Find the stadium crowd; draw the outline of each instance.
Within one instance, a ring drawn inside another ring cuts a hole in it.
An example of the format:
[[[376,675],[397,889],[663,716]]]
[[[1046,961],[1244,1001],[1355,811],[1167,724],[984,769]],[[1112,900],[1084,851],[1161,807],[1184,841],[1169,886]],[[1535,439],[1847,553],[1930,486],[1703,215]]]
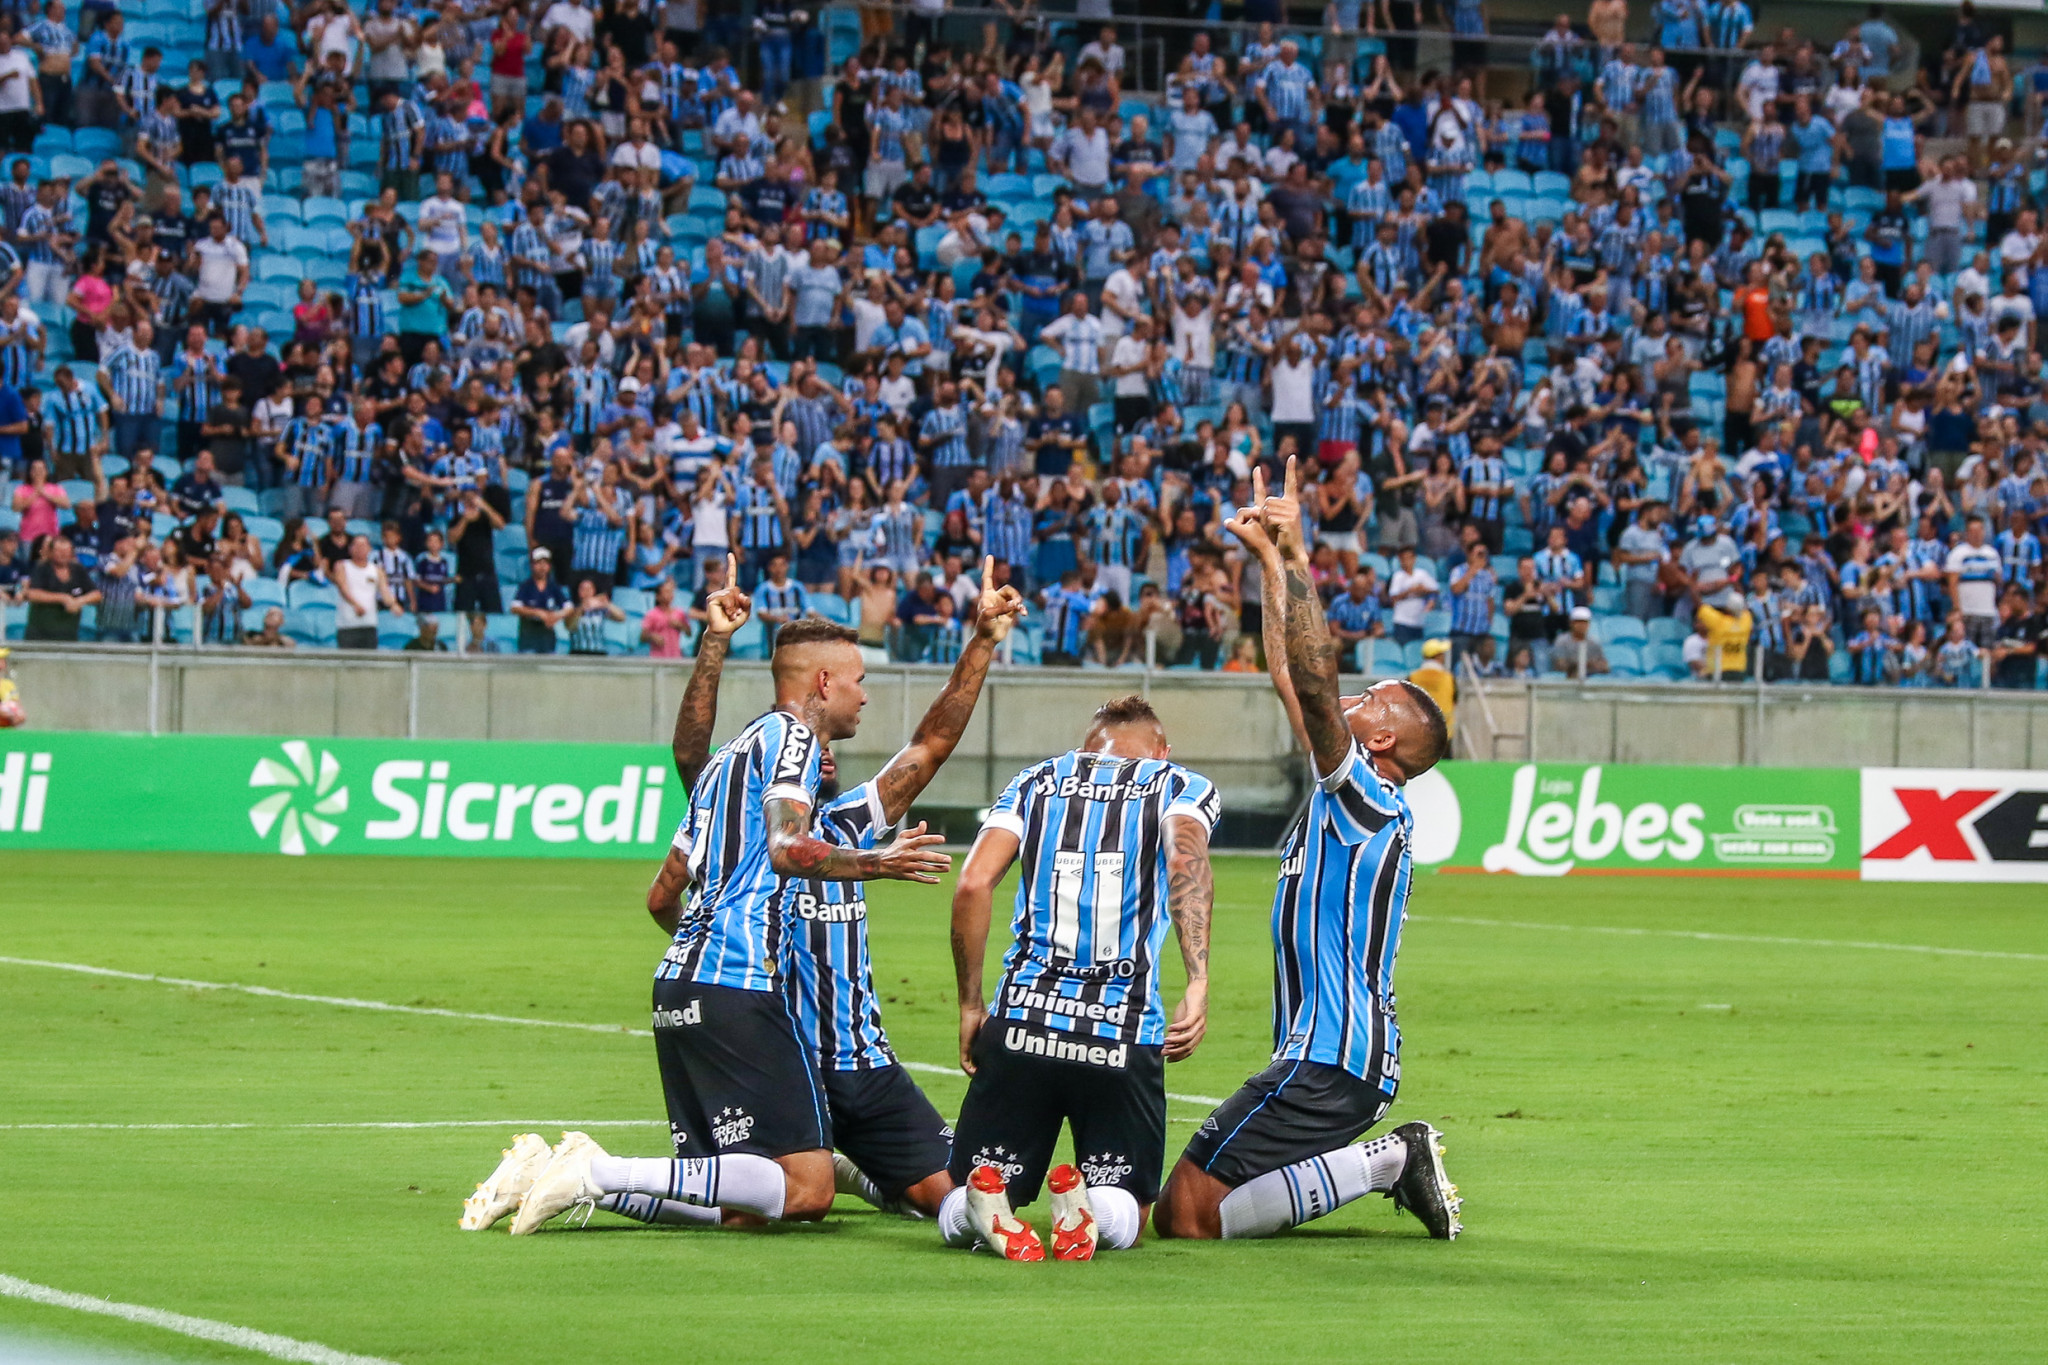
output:
[[[732,552],[759,610],[735,656],[763,655],[766,629],[811,613],[848,623],[896,660],[951,658],[986,555],[1040,607],[1013,643],[1023,662],[1259,668],[1257,570],[1219,529],[1291,457],[1309,471],[1302,502],[1330,623],[1364,669],[1399,672],[1446,651],[1487,675],[1792,679],[1909,686],[2037,686],[2048,649],[2048,422],[2039,113],[2048,67],[2022,68],[1964,5],[1950,46],[1917,64],[1877,9],[1837,37],[1758,33],[1744,1],[1660,0],[1644,26],[1605,0],[1500,70],[1479,4],[1445,6],[1458,66],[1414,72],[1414,39],[1384,40],[1386,8],[1341,0],[1305,29],[1187,30],[1162,91],[1136,94],[1116,27],[1046,23],[1027,0],[965,45],[921,3],[905,28],[763,0],[716,45],[692,3],[371,0],[148,0],[144,5],[0,12],[0,601],[10,637],[217,644],[682,655]]]

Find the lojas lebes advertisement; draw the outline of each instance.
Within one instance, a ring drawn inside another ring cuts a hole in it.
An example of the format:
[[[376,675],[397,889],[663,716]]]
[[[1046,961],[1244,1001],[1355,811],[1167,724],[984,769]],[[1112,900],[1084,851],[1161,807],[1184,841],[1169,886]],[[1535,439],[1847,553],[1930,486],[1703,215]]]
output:
[[[15,730],[0,738],[0,848],[229,851],[297,856],[336,854],[645,858],[661,854],[687,805],[666,751],[657,746],[44,733]],[[1419,869],[1532,876],[1615,875],[1811,876],[1920,881],[2048,881],[2048,773],[1965,770],[1728,768],[1524,763],[1447,763],[1408,786]]]

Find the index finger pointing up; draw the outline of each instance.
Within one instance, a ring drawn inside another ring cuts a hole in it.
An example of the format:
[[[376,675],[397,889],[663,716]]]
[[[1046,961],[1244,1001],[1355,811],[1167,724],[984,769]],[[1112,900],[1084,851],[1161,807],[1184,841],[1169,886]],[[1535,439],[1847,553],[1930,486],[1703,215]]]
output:
[[[1267,495],[1262,465],[1255,465],[1252,472],[1253,494],[1253,505],[1262,504]]]
[[[982,567],[981,584],[982,592],[986,594],[995,591],[994,574],[994,565],[995,561],[993,555],[985,555]]]
[[[1289,500],[1295,500],[1298,496],[1298,483],[1297,460],[1296,456],[1290,456],[1287,463],[1284,479],[1284,496]]]

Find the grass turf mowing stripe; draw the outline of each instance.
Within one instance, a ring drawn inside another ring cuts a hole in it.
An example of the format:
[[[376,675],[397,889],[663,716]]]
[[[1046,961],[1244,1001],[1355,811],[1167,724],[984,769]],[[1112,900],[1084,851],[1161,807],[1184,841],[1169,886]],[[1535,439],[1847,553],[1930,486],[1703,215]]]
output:
[[[268,998],[374,1011],[536,1027],[554,1028],[652,1038],[651,1031],[627,1027],[406,1005],[365,999],[298,993],[239,983],[225,983],[126,971],[85,964],[0,956],[0,965],[50,969],[138,982],[178,986],[190,989],[237,992]],[[958,1077],[958,1068],[905,1060],[902,1064],[908,1070]],[[1167,1099],[1213,1106],[1223,1102],[1221,1097],[1167,1092]]]
[[[1528,922],[1476,917],[1433,915],[1413,915],[1406,917],[1419,922],[1558,932],[1577,932],[1638,937],[1668,937],[1699,941],[1900,952],[1999,960],[2048,962],[2048,954],[1960,948],[1876,941],[1822,939],[1620,926],[1580,925]]]
[[[120,1319],[254,1352],[276,1359],[310,1365],[395,1365],[382,1358],[345,1353],[327,1346],[223,1322],[68,1292],[0,1273],[0,1295],[47,1306]]]

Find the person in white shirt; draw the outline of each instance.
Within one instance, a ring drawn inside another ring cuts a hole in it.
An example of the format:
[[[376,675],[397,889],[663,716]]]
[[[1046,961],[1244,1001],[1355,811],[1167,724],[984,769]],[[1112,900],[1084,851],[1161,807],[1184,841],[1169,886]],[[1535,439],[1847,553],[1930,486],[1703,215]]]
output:
[[[537,33],[544,44],[552,29],[565,28],[581,43],[590,43],[594,37],[594,17],[589,9],[573,0],[555,0],[542,17]]]
[[[336,564],[334,571],[336,594],[335,626],[337,647],[347,649],[376,649],[380,602],[386,609],[396,612],[400,610],[383,570],[372,559],[370,542],[366,536],[358,535],[351,539],[348,558]]]
[[[1392,638],[1404,645],[1423,637],[1431,603],[1440,588],[1431,568],[1418,562],[1414,546],[1404,546],[1398,552],[1398,566],[1388,580]]]
[[[1972,295],[1988,299],[1992,293],[1990,274],[1990,258],[1987,252],[1977,251],[1970,263],[1956,274],[1953,281],[1952,296],[1959,304]]]
[[[1778,98],[1780,83],[1780,73],[1776,61],[1775,44],[1765,43],[1759,51],[1759,55],[1744,68],[1738,84],[1737,97],[1751,122],[1761,122],[1764,117],[1764,108]]]
[[[1076,123],[1063,130],[1053,143],[1047,155],[1074,184],[1083,196],[1092,200],[1105,190],[1111,174],[1111,149],[1108,134],[1101,126],[1094,111],[1084,106]]]
[[[1119,265],[1104,282],[1101,303],[1101,317],[1105,340],[1111,340],[1124,335],[1143,314],[1142,304],[1143,290],[1139,280],[1126,265]]]
[[[1316,368],[1312,354],[1298,333],[1288,335],[1270,366],[1271,394],[1271,415],[1276,458],[1285,459],[1280,445],[1291,436],[1294,441],[1294,453],[1305,460],[1316,451],[1313,392]]]
[[[436,252],[440,261],[454,265],[467,245],[467,229],[464,204],[455,197],[452,177],[446,173],[438,173],[435,178],[434,194],[421,202],[417,223],[425,247]]]
[[[1131,323],[1130,329],[1115,342],[1105,374],[1113,380],[1113,398],[1117,430],[1120,434],[1135,430],[1153,410],[1146,370],[1150,350],[1151,320],[1140,314]]]
[[[872,349],[872,336],[886,322],[886,303],[884,287],[878,271],[870,274],[865,294],[848,300],[848,308],[854,324],[854,349],[858,354]]]
[[[2038,214],[2033,208],[2022,208],[2018,214],[2016,224],[1997,245],[2006,278],[2016,278],[2023,289],[2027,286],[2029,279],[2029,266],[2042,241],[2038,228]]]
[[[250,258],[246,247],[237,239],[228,235],[225,219],[216,216],[209,220],[208,235],[198,240],[191,249],[199,261],[195,297],[210,305],[239,305],[241,294],[247,282]]]
[[[1127,58],[1126,52],[1117,41],[1116,31],[1113,25],[1104,25],[1098,38],[1081,47],[1077,59],[1077,67],[1092,59],[1100,63],[1106,75],[1113,78],[1119,77],[1125,67]]]
[[[661,151],[649,138],[647,122],[639,117],[629,120],[626,137],[613,150],[609,159],[612,166],[638,170],[652,170],[658,173],[661,166]]]
[[[2002,572],[2002,560],[1998,550],[1985,541],[1986,523],[1982,516],[1973,514],[1966,519],[1964,539],[1951,550],[1943,566],[1949,595],[1963,618],[1967,640],[1981,648],[1989,648],[1995,643],[1999,621],[1997,601]]]

